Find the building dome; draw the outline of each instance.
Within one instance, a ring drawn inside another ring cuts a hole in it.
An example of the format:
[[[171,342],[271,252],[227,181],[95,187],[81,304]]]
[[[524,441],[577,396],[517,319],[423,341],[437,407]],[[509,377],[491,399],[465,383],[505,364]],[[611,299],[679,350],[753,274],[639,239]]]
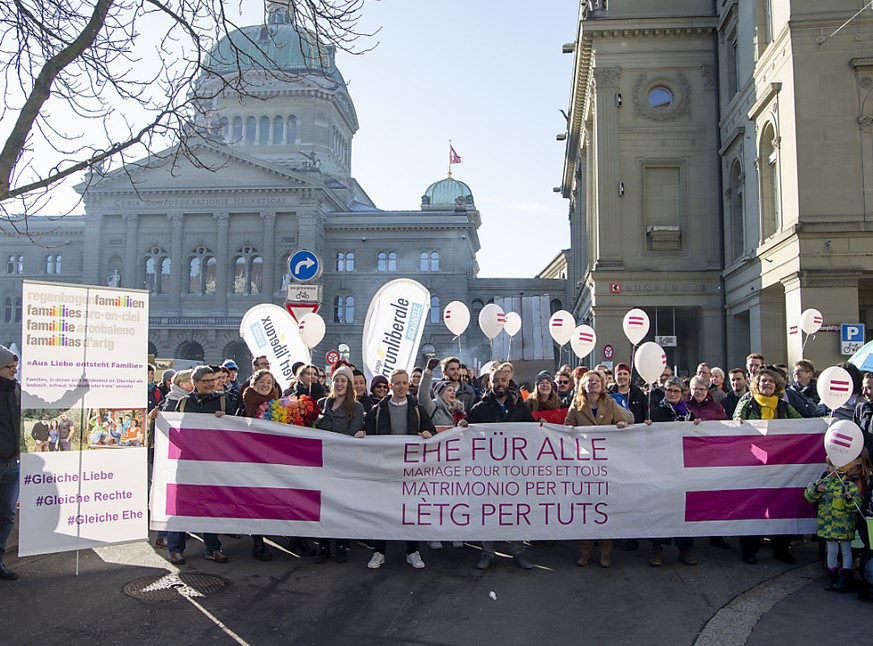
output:
[[[215,74],[223,75],[252,70],[263,70],[287,74],[318,74],[344,85],[344,80],[335,64],[335,47],[320,43],[314,33],[296,24],[289,14],[287,5],[272,4],[269,9],[267,24],[243,27],[222,38],[206,57],[204,68]]]
[[[447,207],[454,208],[462,207],[465,209],[469,206],[474,206],[474,201],[472,193],[470,189],[465,183],[450,177],[433,183],[429,186],[422,197],[422,208],[431,208],[440,207],[444,209]]]

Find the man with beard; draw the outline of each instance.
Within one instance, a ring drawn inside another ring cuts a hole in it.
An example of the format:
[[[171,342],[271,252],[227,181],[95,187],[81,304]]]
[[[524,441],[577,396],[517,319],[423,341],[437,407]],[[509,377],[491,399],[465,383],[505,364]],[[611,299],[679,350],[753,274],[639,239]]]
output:
[[[440,364],[443,375],[443,380],[450,382],[454,385],[457,399],[463,402],[465,411],[469,411],[477,401],[475,392],[470,385],[461,380],[460,368],[461,364],[460,359],[456,357],[445,357]],[[432,387],[436,389],[436,384]]]
[[[501,368],[491,374],[491,386],[479,402],[472,407],[466,420],[462,421],[461,425],[483,423],[514,422],[531,422],[535,421],[529,409],[521,399],[510,393],[509,388],[509,375]],[[527,570],[532,569],[532,565],[523,555],[524,545],[523,541],[510,541],[510,553],[515,564],[519,567]],[[476,565],[478,569],[484,570],[489,568],[493,560],[495,552],[495,541],[482,541],[482,552]]]

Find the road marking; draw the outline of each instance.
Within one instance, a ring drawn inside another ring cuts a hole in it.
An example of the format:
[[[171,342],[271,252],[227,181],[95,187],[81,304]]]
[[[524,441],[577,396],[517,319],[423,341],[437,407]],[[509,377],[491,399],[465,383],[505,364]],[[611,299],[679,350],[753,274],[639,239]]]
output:
[[[820,563],[816,562],[805,566],[795,568],[759,584],[736,597],[717,612],[705,625],[694,642],[694,646],[744,646],[753,630],[763,615],[770,611],[774,606],[818,577],[820,572]]]

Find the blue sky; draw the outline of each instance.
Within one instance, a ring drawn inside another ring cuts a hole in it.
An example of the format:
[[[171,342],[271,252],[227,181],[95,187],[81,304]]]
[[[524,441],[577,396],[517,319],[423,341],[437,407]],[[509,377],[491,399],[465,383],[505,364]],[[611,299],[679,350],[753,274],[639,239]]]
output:
[[[352,172],[377,205],[384,209],[416,209],[427,186],[446,176],[449,138],[463,162],[453,167],[454,177],[469,184],[482,217],[480,277],[533,276],[563,248],[569,246],[568,202],[551,189],[560,184],[564,147],[554,136],[566,128],[560,109],[567,109],[572,73],[572,55],[561,53],[562,43],[574,41],[578,1],[552,0],[541,3],[510,1],[500,3],[468,0],[383,0],[365,3],[360,27],[365,30],[382,29],[371,41],[379,41],[375,49],[360,56],[338,55],[338,65],[348,83],[361,126],[353,141]]]

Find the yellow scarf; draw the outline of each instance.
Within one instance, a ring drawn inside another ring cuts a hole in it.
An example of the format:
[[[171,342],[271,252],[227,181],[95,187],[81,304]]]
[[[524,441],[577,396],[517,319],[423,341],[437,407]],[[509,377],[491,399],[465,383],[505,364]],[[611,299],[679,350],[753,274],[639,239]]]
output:
[[[754,394],[754,398],[761,408],[761,419],[765,420],[774,419],[776,416],[776,410],[779,399],[776,395],[767,397],[759,394]]]

